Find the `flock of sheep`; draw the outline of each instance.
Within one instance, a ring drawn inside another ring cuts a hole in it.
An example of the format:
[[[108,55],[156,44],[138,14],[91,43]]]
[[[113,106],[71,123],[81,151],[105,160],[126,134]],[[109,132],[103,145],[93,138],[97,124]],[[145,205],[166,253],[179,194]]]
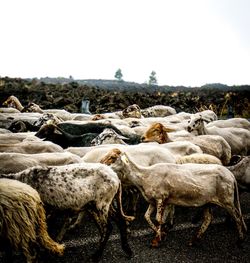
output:
[[[203,217],[201,224],[195,236],[190,241],[188,245],[192,245],[200,240],[212,221],[211,206],[215,204],[226,210],[235,223],[238,234],[238,244],[243,241],[247,230],[240,204],[240,192],[250,190],[250,122],[242,118],[234,118],[226,120],[217,120],[216,114],[210,110],[195,113],[177,112],[170,106],[158,105],[143,109],[134,104],[121,111],[99,114],[70,113],[64,110],[44,110],[32,102],[24,107],[16,96],[9,96],[0,109],[0,241],[3,246],[7,260],[11,260],[13,251],[21,251],[28,262],[35,262],[39,257],[40,249],[62,256],[65,248],[61,243],[68,229],[78,226],[84,218],[85,212],[89,213],[97,223],[100,234],[100,243],[92,258],[93,261],[100,261],[112,229],[112,221],[116,223],[120,231],[122,248],[129,258],[133,255],[127,235],[129,223],[136,219],[136,209],[139,196],[143,196],[148,206],[144,219],[155,233],[151,243],[152,247],[158,247],[169,228],[173,226],[175,206],[202,207]],[[53,234],[48,230],[50,225],[63,211],[63,223]],[[154,212],[156,217],[151,220]]]

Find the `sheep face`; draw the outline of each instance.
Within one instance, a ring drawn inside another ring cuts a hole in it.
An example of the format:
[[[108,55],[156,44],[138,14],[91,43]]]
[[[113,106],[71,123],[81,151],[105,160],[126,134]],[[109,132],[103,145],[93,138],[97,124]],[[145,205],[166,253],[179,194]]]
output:
[[[119,149],[115,148],[116,149],[113,149],[110,151],[101,159],[100,163],[107,164],[105,165],[110,165],[115,162],[118,158],[120,156],[121,152]]]
[[[50,136],[57,132],[56,126],[52,124],[44,124],[35,135],[36,136],[39,138],[43,139],[47,139],[51,137]]]
[[[202,129],[204,126],[204,120],[201,114],[197,115],[196,117],[196,115],[192,117],[191,118],[188,122],[187,131],[189,132],[193,132],[193,131]]]
[[[142,137],[142,142],[157,142],[161,144],[161,143],[165,143],[170,142],[170,140],[167,133],[168,132],[174,131],[175,130],[166,127],[160,123],[154,123],[156,124],[152,124],[150,127],[145,133]]]

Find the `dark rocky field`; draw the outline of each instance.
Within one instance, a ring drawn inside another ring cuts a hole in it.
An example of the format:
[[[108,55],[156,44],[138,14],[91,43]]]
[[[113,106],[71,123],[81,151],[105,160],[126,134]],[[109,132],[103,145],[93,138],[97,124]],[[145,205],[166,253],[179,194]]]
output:
[[[59,83],[53,83],[50,79],[45,82],[37,79],[31,79],[29,80],[5,77],[0,79],[0,103],[4,102],[8,96],[13,95],[17,97],[24,106],[31,102],[37,103],[44,109],[50,109],[52,108],[68,110],[70,112],[80,112],[82,100],[87,98],[90,102],[90,112],[94,114],[99,113],[121,110],[134,103],[138,104],[142,109],[151,106],[159,104],[170,106],[176,109],[177,112],[184,111],[192,113],[196,112],[202,109],[211,109],[215,111],[220,118],[227,118],[229,106],[233,111],[235,117],[241,117],[250,118],[250,86],[227,86],[219,84],[212,84],[203,86],[199,88],[176,87],[162,86],[152,86],[127,82],[98,80],[94,81],[66,81]]]

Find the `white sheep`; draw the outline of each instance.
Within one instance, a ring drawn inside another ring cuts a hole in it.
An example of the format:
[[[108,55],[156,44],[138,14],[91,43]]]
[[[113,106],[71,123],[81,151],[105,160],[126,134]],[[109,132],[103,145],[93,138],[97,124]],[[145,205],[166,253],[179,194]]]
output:
[[[241,190],[250,192],[250,156],[238,156],[239,158],[238,162],[233,165],[230,165],[226,167],[234,174],[234,175],[238,183],[239,187]],[[233,159],[234,155],[232,158]]]
[[[64,151],[62,147],[58,145],[48,141],[37,140],[39,141],[23,141],[19,143],[9,144],[0,144],[0,152],[14,152],[31,154],[34,153],[53,152],[62,152]]]
[[[133,220],[133,218],[124,215],[121,204],[121,183],[116,173],[109,167],[103,164],[76,163],[63,166],[46,167],[36,166],[17,173],[0,175],[0,177],[10,178],[22,181],[30,185],[39,192],[42,200],[45,204],[55,209],[71,211],[77,214],[85,209],[86,209],[93,214],[96,221],[99,226],[101,235],[99,248],[93,256],[95,260],[99,260],[102,255],[110,234],[110,222],[108,219],[110,207],[114,197],[118,194],[118,204],[120,215],[120,227],[123,219],[122,240],[122,249],[130,256],[133,254],[127,242],[126,233],[125,220]],[[63,228],[57,238],[62,238],[65,231]]]
[[[207,127],[204,122],[205,120],[202,116],[196,115],[191,118],[188,125],[187,130],[190,132],[197,131],[199,136],[200,135],[218,135],[222,137],[227,141],[231,148],[231,154],[234,155],[247,155],[250,150],[250,130],[249,130],[242,128],[231,127],[227,128],[222,128],[214,126]]]
[[[0,181],[0,238],[8,242],[14,250],[21,249],[28,263],[35,262],[37,254],[35,247],[39,245],[40,247],[59,255],[62,255],[64,251],[64,245],[59,244],[51,239],[47,231],[46,216],[42,201],[37,191],[30,186],[17,180],[5,179],[1,178]],[[11,255],[8,254],[8,259],[11,260]]]
[[[243,118],[229,118],[231,119],[219,120],[213,121],[207,124],[206,125],[207,128],[215,126],[221,128],[235,127],[239,128],[243,128],[249,130],[250,130],[250,123],[247,119]]]
[[[163,117],[176,114],[176,110],[172,107],[164,105],[155,105],[150,107],[142,109],[141,108],[141,112],[144,117]]]
[[[216,157],[212,155],[201,153],[202,154],[193,153],[195,154],[185,155],[187,156],[182,156],[176,160],[177,165],[178,164],[191,163],[210,164],[215,164],[222,165],[222,164],[221,160]]]
[[[243,241],[246,226],[241,211],[237,183],[235,177],[228,169],[223,166],[214,164],[181,164],[159,163],[149,167],[145,167],[138,165],[132,161],[126,153],[122,153],[119,157],[115,156],[115,159],[111,166],[117,173],[123,183],[135,185],[140,190],[144,198],[149,204],[148,210],[145,214],[145,218],[150,226],[155,232],[155,237],[152,242],[152,246],[158,246],[162,236],[161,228],[164,221],[164,214],[165,210],[168,205],[189,206],[197,207],[206,205],[204,212],[204,220],[199,230],[194,238],[190,241],[190,245],[201,238],[211,222],[212,218],[210,208],[210,204],[215,204],[227,210],[236,223],[239,237],[239,241]],[[153,223],[150,217],[156,208],[156,224]]]
[[[69,152],[57,152],[55,153],[41,153],[33,154],[11,153],[0,153],[0,173],[8,174],[9,173],[14,173],[19,172],[28,168],[39,165],[44,166],[57,166],[75,163],[80,163],[82,162],[81,158],[77,155],[73,154]],[[15,165],[12,164],[14,163]]]
[[[117,144],[119,145],[115,145],[115,147],[124,151],[137,163],[146,166],[148,166],[156,163],[163,162],[175,163],[176,162],[176,158],[174,154],[172,154],[170,150],[166,149],[165,148],[155,144],[150,145],[150,144],[127,145],[121,145]],[[105,156],[108,151],[114,148],[114,145],[106,145],[106,147],[102,147],[94,148],[90,151],[85,154],[81,159],[85,162],[91,163],[89,162],[95,163],[100,162],[103,157]]]

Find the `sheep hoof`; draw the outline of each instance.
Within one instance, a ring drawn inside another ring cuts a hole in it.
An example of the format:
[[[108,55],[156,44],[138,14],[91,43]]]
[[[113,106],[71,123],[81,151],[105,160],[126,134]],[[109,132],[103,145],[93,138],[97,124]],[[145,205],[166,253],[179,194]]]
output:
[[[159,246],[159,238],[157,237],[155,238],[151,241],[151,247],[154,248],[158,248]]]

